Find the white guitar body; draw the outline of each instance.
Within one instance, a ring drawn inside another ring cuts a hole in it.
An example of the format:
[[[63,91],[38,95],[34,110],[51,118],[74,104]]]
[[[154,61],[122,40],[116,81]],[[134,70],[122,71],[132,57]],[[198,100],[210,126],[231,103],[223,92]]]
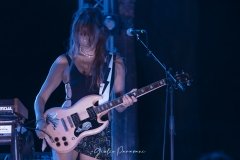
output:
[[[108,113],[108,111],[122,104],[123,103],[122,96],[116,99],[106,103],[98,106],[93,105],[103,97],[96,95],[89,95],[81,99],[71,107],[66,109],[58,107],[47,110],[44,114],[44,116],[48,125],[45,130],[46,134],[45,138],[48,144],[55,150],[60,153],[66,153],[74,149],[81,140],[82,139],[87,136],[94,135],[100,132],[105,129],[108,125],[110,121],[102,121],[101,118],[104,115]],[[163,79],[141,88],[135,91],[128,93],[129,96],[133,96],[137,98],[150,92],[166,85],[167,81]],[[177,74],[176,77],[178,80],[178,84],[190,86],[190,81],[188,78],[188,74],[183,73],[181,74]]]
[[[93,105],[102,97],[98,95],[89,95],[81,99],[71,107],[67,108],[56,107],[48,110],[44,113],[44,117],[45,117],[48,125],[45,130],[46,134],[45,139],[52,149],[53,149],[60,153],[66,153],[73,150],[84,137],[97,134],[103,130],[109,125],[109,121],[101,121],[101,117],[108,112],[107,111],[97,115],[91,112],[95,106]]]

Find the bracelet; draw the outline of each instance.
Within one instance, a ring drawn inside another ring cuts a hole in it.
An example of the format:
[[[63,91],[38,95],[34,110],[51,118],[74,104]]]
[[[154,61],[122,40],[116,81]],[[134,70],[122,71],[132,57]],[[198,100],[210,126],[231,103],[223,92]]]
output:
[[[39,118],[41,119],[36,120],[35,124],[37,125],[40,121],[44,121],[45,123],[45,119],[43,118]]]

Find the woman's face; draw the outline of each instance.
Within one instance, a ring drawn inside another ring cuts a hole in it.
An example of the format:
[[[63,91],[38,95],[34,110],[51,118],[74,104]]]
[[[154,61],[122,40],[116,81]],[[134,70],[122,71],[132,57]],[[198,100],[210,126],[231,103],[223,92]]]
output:
[[[83,33],[80,33],[80,46],[86,48],[95,48],[99,38],[99,33],[100,33],[99,29],[95,28],[93,32],[91,34],[88,32],[87,31],[84,35],[84,31]],[[90,34],[85,34],[88,33]]]

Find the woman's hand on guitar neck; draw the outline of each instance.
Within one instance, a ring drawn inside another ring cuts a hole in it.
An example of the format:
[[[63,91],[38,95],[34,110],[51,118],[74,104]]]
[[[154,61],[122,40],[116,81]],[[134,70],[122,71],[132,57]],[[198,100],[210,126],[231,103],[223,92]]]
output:
[[[137,98],[133,96],[129,96],[128,94],[125,94],[122,99],[123,99],[123,104],[122,105],[127,108],[127,107],[133,105],[136,101],[137,103]],[[136,91],[136,89],[133,89],[133,90],[128,93],[130,93]]]
[[[123,99],[122,97],[123,102],[121,106],[117,107],[116,109],[120,112],[124,111],[126,108],[132,105],[136,102],[137,102],[137,98],[133,96],[128,96],[130,95],[127,94],[123,95]],[[129,92],[130,93],[135,91],[138,89],[134,89]]]

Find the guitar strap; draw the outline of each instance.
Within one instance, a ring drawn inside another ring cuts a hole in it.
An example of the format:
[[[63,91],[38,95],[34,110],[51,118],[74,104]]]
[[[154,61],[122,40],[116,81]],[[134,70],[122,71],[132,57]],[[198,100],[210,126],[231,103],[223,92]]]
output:
[[[104,81],[100,84],[99,95],[101,95],[103,98],[99,100],[98,105],[102,104],[106,102],[110,99],[110,96],[114,81],[115,68],[114,61],[115,63],[116,55],[114,53],[110,53],[111,56],[107,67],[105,70]]]

